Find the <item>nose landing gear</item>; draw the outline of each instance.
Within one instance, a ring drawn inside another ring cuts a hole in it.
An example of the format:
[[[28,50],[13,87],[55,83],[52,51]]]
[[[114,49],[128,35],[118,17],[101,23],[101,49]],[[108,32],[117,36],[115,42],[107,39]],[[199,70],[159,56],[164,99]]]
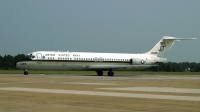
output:
[[[24,75],[28,75],[28,70],[24,69]]]

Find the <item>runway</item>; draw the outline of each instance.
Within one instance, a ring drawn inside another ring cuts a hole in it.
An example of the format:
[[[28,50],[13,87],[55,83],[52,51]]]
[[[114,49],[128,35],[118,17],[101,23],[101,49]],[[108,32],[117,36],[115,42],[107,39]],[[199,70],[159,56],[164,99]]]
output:
[[[165,95],[157,95],[141,94],[136,94],[124,93],[120,93],[116,92],[118,93],[108,92],[102,92],[86,91],[69,90],[64,90],[48,89],[31,88],[24,88],[12,87],[8,87],[6,88],[0,88],[0,90],[16,91],[27,92],[35,92],[48,93],[52,93],[69,94],[86,95],[90,95],[105,96],[122,97],[139,98],[147,98],[160,99],[175,100],[179,100],[196,101],[200,101],[200,97],[181,96]],[[140,89],[137,90],[141,91]],[[200,94],[199,91],[198,94]],[[198,91],[200,90],[199,88]],[[107,87],[106,89],[108,89]],[[123,88],[122,90],[124,90]]]
[[[32,74],[28,76],[17,74],[5,74],[7,75],[0,74],[0,100],[0,106],[0,111],[21,111],[21,109],[28,112],[31,108],[32,111],[40,111],[39,107],[40,108],[46,111],[57,109],[61,111],[67,109],[70,111],[122,111],[126,112],[129,111],[184,111],[200,111],[200,76],[182,75],[184,76],[178,75],[174,76],[170,75],[141,75],[125,76],[121,75],[113,77],[101,76],[103,77],[95,76],[88,76],[66,75],[56,75]],[[22,105],[25,101],[28,107],[24,108]],[[32,105],[37,106],[38,108],[29,107]]]

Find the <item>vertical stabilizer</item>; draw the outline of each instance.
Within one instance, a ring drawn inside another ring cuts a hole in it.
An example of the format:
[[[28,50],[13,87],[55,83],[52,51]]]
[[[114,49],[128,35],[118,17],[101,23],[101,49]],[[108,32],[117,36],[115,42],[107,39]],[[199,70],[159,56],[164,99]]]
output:
[[[186,40],[197,39],[195,38],[178,38],[166,36],[164,36],[152,49],[148,52],[146,53],[149,54],[154,55],[160,57],[164,57],[171,48],[173,46],[174,42],[182,40]]]

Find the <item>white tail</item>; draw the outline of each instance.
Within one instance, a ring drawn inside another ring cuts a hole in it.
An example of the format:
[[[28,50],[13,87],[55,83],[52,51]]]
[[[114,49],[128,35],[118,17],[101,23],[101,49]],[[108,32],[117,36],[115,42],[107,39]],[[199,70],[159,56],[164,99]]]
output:
[[[155,55],[159,57],[164,57],[169,50],[170,50],[174,43],[174,42],[182,40],[186,40],[197,39],[195,38],[178,38],[166,36],[164,36],[150,51],[145,54],[148,54]]]

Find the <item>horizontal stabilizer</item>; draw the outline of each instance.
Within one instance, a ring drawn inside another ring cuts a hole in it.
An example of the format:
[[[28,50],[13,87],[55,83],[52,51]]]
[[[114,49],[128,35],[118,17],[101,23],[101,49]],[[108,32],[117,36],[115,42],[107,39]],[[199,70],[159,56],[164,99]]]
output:
[[[193,40],[198,38],[182,38],[170,37],[166,36],[162,39],[165,40]]]

